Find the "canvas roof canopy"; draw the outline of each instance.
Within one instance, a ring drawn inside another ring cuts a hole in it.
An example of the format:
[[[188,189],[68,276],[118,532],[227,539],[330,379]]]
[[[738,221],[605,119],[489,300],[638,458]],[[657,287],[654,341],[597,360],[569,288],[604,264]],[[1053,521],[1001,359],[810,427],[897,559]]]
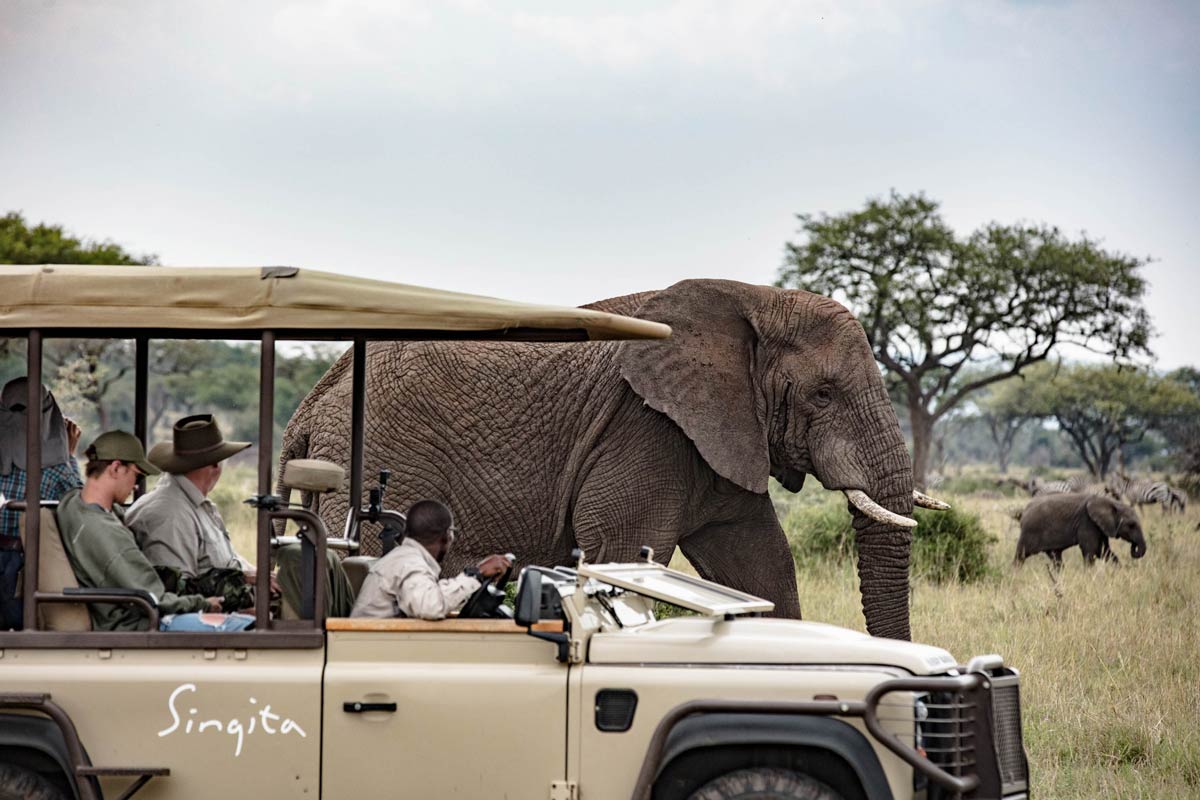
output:
[[[309,331],[379,333],[379,338],[406,331],[443,332],[456,338],[471,338],[471,333],[508,333],[504,338],[617,340],[622,339],[660,339],[671,335],[667,325],[586,309],[530,304],[291,267],[195,267],[40,265],[0,267],[0,329],[56,328],[90,330],[121,329],[229,331],[229,338],[236,338],[235,331]]]

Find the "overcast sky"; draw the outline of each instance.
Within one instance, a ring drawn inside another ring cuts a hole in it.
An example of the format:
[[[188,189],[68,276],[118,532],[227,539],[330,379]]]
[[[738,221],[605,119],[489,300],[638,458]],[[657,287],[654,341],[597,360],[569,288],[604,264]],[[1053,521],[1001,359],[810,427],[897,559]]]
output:
[[[33,2],[0,0],[0,213],[11,210],[177,264],[234,265],[290,264],[538,302],[576,304],[704,275],[771,283],[800,212],[846,212],[890,190],[927,192],[962,234],[985,222],[1044,221],[1099,237],[1109,249],[1157,259],[1148,269],[1160,367],[1199,363],[1200,277],[1196,254],[1200,199],[1200,3],[829,0],[825,2],[409,2]]]

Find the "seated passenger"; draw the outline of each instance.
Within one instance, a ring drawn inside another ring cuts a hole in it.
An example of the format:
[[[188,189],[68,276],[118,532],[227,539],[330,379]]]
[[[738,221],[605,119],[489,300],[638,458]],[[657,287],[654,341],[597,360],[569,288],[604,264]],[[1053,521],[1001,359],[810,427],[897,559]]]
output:
[[[141,443],[131,434],[121,431],[102,433],[87,449],[86,481],[81,489],[73,489],[63,497],[55,513],[64,547],[80,586],[88,588],[119,588],[144,590],[156,598],[161,615],[160,629],[171,631],[240,631],[253,624],[254,617],[236,614],[203,615],[195,612],[219,612],[222,608],[222,598],[197,595],[179,595],[165,590],[154,569],[138,547],[133,534],[124,524],[118,503],[128,500],[139,475],[155,475],[159,471],[146,461]],[[89,603],[93,629],[108,631],[147,631],[149,621],[143,610],[136,605]]]
[[[44,500],[58,500],[69,490],[82,486],[78,465],[73,454],[80,438],[80,427],[64,416],[50,391],[43,385],[41,389],[41,462],[40,497]],[[26,410],[28,382],[24,376],[9,381],[0,392],[0,493],[12,500],[25,500],[26,486]],[[22,628],[23,602],[16,595],[17,577],[23,566],[23,554],[19,536],[20,512],[6,509],[0,511],[0,630]]]
[[[408,510],[406,536],[402,543],[373,564],[362,586],[352,612],[353,617],[411,617],[439,621],[460,608],[481,585],[480,578],[493,578],[502,574],[512,563],[503,555],[491,555],[474,567],[468,567],[458,576],[440,580],[441,565],[454,540],[453,518],[449,509],[436,500],[421,500]]]
[[[224,460],[252,445],[248,442],[225,441],[213,415],[205,414],[183,418],[173,426],[172,441],[156,443],[150,450],[149,461],[166,473],[153,489],[132,504],[126,518],[148,560],[164,574],[164,569],[176,571],[184,580],[184,585],[197,584],[223,591],[231,601],[239,586],[231,586],[230,571],[241,571],[245,581],[239,581],[245,609],[253,603],[251,591],[257,571],[235,551],[221,514],[209,496],[221,478]],[[272,589],[277,592],[282,588],[284,600],[294,609],[300,608],[299,545],[279,550],[280,580],[271,579]],[[335,554],[329,554],[327,579],[328,616],[347,616],[353,603],[351,586]]]

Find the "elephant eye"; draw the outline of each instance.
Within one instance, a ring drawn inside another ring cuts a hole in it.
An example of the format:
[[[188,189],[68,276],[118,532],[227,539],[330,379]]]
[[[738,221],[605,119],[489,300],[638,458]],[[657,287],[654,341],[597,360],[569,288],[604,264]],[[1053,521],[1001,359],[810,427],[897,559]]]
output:
[[[833,392],[831,388],[827,386],[821,386],[812,394],[811,399],[812,403],[818,407],[826,407],[833,399]]]

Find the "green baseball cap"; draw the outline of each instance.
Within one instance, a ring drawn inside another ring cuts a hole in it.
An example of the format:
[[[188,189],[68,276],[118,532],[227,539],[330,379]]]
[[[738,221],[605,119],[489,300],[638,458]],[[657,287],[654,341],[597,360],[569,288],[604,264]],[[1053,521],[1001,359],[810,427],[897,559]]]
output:
[[[103,433],[95,439],[87,449],[86,454],[89,460],[106,461],[118,460],[127,463],[135,464],[146,475],[160,475],[160,470],[152,465],[147,459],[141,442],[133,435],[125,431],[115,430]]]

